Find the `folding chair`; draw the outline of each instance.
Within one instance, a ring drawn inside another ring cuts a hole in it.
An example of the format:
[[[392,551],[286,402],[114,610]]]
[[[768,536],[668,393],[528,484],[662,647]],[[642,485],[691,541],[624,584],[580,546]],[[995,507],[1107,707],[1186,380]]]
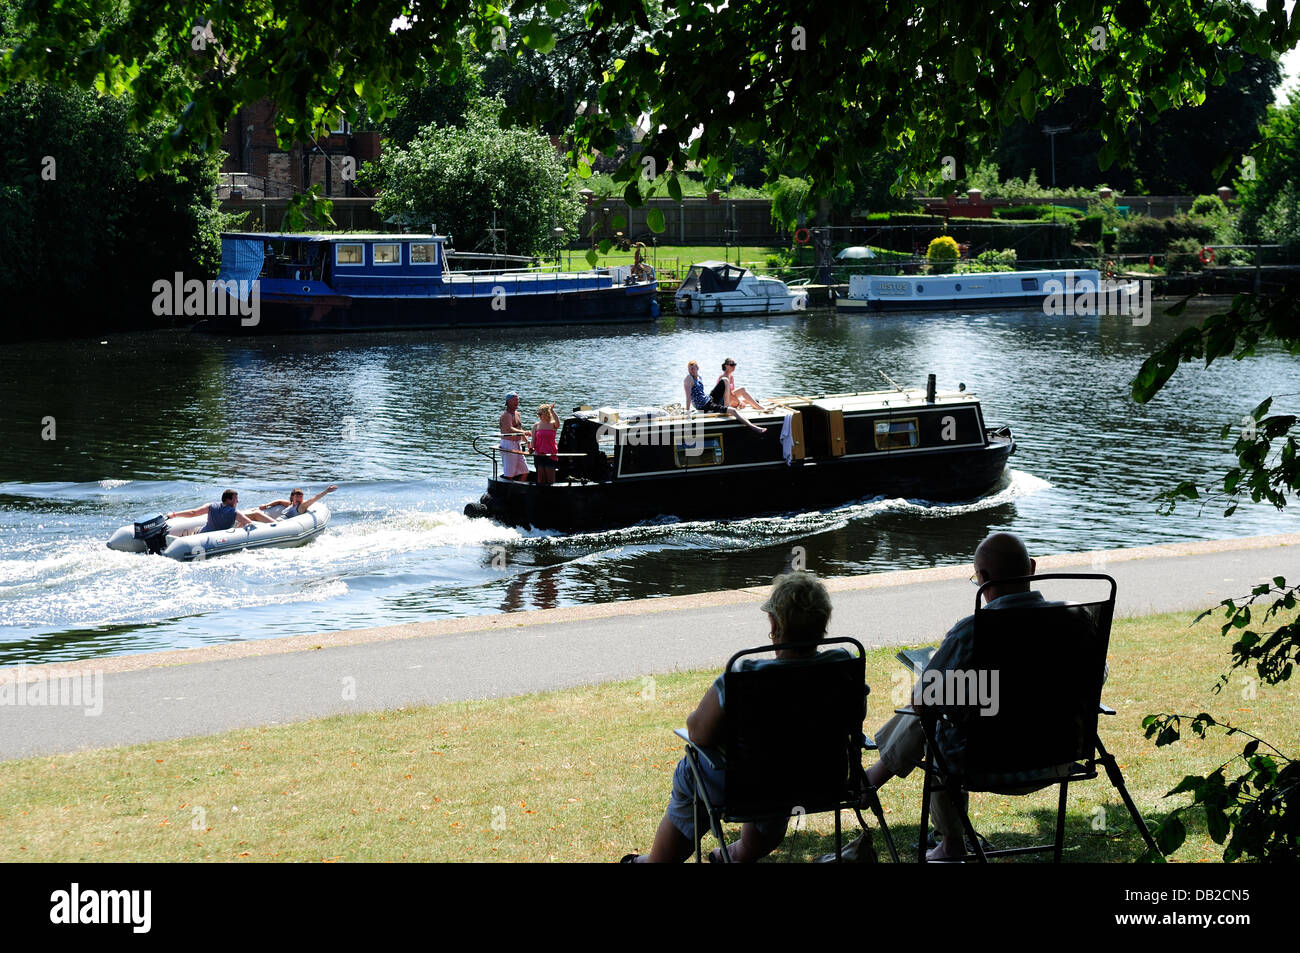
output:
[[[834,811],[837,859],[842,858],[840,809],[854,808],[871,852],[871,833],[859,809],[865,801],[876,817],[895,863],[899,859],[879,801],[866,787],[861,750],[875,750],[875,744],[862,732],[867,693],[862,645],[854,639],[839,637],[812,643],[769,645],[736,653],[728,662],[724,674],[725,711],[724,754],[692,744],[683,728],[675,732],[684,739],[693,782],[694,824],[697,863],[701,858],[701,809],[720,845],[724,862],[730,861],[721,823],[758,821]],[[806,659],[758,660],[750,657],[791,649],[821,648],[845,643],[857,648],[856,658],[815,656]],[[705,767],[723,772],[724,803],[713,803],[701,773]]]
[[[1054,863],[1062,859],[1067,791],[1072,782],[1095,779],[1102,765],[1150,851],[1159,852],[1130,795],[1114,757],[1106,751],[1097,732],[1098,714],[1115,715],[1115,711],[1100,703],[1116,590],[1115,580],[1107,575],[1057,573],[1011,580],[1033,584],[1046,580],[1085,580],[1108,583],[1109,597],[1099,601],[985,608],[979,604],[985,590],[1009,580],[983,584],[977,594],[969,669],[944,684],[950,690],[964,684],[966,693],[982,677],[994,690],[990,705],[956,704],[950,696],[939,706],[926,705],[918,711],[927,737],[918,861],[925,863],[931,793],[943,792],[960,816],[967,841],[975,853],[953,859],[986,861],[988,857],[1052,851]],[[1055,834],[1052,844],[1003,849],[987,849],[971,823],[965,801],[968,791],[1021,796],[1056,784],[1059,788]]]

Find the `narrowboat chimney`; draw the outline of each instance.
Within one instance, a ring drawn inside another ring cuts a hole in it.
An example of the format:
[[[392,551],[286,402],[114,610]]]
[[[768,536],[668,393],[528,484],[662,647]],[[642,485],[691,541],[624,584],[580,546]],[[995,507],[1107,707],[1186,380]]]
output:
[[[930,373],[927,378],[926,393],[926,403],[935,403],[936,395],[936,374]]]

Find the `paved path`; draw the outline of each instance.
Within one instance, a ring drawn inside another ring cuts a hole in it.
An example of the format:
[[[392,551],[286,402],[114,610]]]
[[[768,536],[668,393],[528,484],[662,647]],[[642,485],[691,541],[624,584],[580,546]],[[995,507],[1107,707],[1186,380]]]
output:
[[[234,728],[299,721],[333,714],[513,695],[685,669],[719,668],[734,650],[762,643],[767,634],[766,620],[757,609],[766,591],[758,588],[691,596],[486,616],[42,666],[0,668],[0,759],[214,733]],[[1044,557],[1038,570],[1104,571],[1119,582],[1118,615],[1206,608],[1277,574],[1300,578],[1300,534]],[[834,597],[833,635],[852,635],[870,646],[932,643],[974,606],[968,566],[828,579]],[[68,699],[76,676],[82,705],[14,704],[17,691],[30,700],[36,682]]]

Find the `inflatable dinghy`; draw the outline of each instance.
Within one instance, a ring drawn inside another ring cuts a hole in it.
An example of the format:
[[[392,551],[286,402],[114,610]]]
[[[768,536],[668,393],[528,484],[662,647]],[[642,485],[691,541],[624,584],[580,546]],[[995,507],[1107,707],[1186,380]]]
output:
[[[122,526],[107,541],[108,548],[125,552],[158,553],[180,561],[189,561],[249,549],[273,547],[295,547],[309,542],[324,530],[330,520],[330,511],[323,502],[316,502],[306,513],[272,523],[254,522],[250,525],[205,533],[196,532],[206,523],[206,516],[167,519],[161,515],[145,522]],[[283,507],[273,507],[263,512],[275,518]]]

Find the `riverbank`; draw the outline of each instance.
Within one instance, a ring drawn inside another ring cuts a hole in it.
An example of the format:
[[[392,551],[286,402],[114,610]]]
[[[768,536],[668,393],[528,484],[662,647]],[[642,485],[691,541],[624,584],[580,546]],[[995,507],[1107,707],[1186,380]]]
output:
[[[759,608],[767,589],[760,586],[702,594],[462,618],[47,665],[0,667],[0,682],[29,682],[77,676],[102,682],[102,712],[90,718],[76,705],[5,707],[5,730],[0,736],[0,759],[161,740],[408,706],[505,697],[679,671],[716,669],[735,651],[762,642],[768,631]],[[1300,534],[1044,556],[1039,559],[1040,572],[1063,570],[1110,572],[1119,582],[1117,615],[1132,617],[1155,612],[1200,611],[1279,573],[1294,575]],[[972,610],[974,594],[964,565],[828,579],[835,607],[830,633],[854,636],[872,648],[930,643]]]
[[[493,700],[419,706],[236,730],[209,736],[10,761],[0,788],[0,861],[608,861],[649,847],[682,745],[673,734],[717,674],[714,667]],[[1241,746],[1217,736],[1158,749],[1141,734],[1142,716],[1161,711],[1211,711],[1293,751],[1300,737],[1294,718],[1295,689],[1264,688],[1250,701],[1210,691],[1228,659],[1228,644],[1210,619],[1189,631],[1192,611],[1117,620],[1113,631],[1105,701],[1120,712],[1100,725],[1104,742],[1120,762],[1131,793],[1147,819],[1157,819],[1187,796],[1162,798],[1185,774],[1210,771]],[[1066,838],[1068,861],[1125,862],[1138,858],[1142,845],[1114,791],[1102,780],[1071,787]],[[1050,792],[1019,799],[973,798],[975,825],[998,845],[1015,845],[1042,834],[1056,797]],[[906,860],[919,820],[920,778],[915,774],[883,789],[883,807]],[[873,687],[867,729],[882,723],[905,684],[890,647],[868,653],[866,678]],[[824,814],[791,835],[772,860],[800,862],[831,848],[832,816]],[[1190,822],[1187,842],[1174,857],[1181,861],[1216,860],[1220,855],[1200,824]]]

